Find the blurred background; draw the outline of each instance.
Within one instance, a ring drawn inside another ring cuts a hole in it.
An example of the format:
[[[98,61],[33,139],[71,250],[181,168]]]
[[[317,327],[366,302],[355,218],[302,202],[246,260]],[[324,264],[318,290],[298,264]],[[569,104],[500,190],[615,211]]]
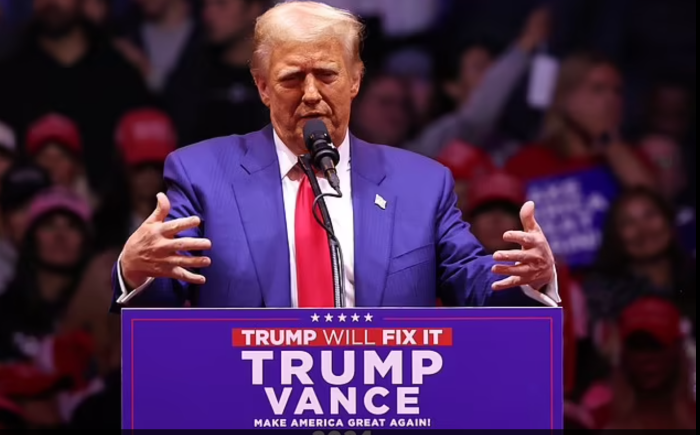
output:
[[[368,28],[364,54],[367,73],[353,112],[352,131],[366,141],[406,148],[436,159],[452,170],[463,215],[488,251],[503,249],[502,232],[519,227],[518,207],[527,198],[537,201],[537,215],[558,259],[558,276],[565,314],[566,428],[695,429],[695,333],[696,1],[688,0],[326,0],[361,15]],[[0,353],[0,428],[120,428],[119,318],[109,315],[111,268],[125,239],[154,208],[166,154],[179,147],[212,137],[256,131],[270,121],[259,99],[247,66],[251,53],[251,35],[256,18],[276,2],[257,0],[0,0]]]

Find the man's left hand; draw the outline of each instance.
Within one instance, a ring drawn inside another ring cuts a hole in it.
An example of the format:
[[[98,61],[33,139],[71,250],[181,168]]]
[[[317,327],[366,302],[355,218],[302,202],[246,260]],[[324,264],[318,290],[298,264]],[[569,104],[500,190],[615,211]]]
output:
[[[535,204],[531,201],[527,201],[521,209],[520,215],[523,231],[508,231],[503,236],[504,241],[520,245],[523,249],[517,250],[496,251],[493,255],[494,260],[501,262],[509,262],[514,265],[500,264],[493,266],[492,272],[502,275],[508,275],[505,279],[495,282],[492,286],[493,290],[501,290],[528,285],[536,290],[540,291],[554,279],[554,257],[543,231],[535,219]]]

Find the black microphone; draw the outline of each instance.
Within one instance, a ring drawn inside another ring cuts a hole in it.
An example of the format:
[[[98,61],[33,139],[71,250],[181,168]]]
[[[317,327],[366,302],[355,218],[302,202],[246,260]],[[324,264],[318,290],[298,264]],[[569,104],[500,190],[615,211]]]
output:
[[[313,165],[321,171],[333,189],[340,195],[340,182],[335,167],[338,163],[340,158],[337,148],[333,145],[327,128],[322,120],[316,118],[309,120],[303,128],[303,132],[307,149],[309,151]]]

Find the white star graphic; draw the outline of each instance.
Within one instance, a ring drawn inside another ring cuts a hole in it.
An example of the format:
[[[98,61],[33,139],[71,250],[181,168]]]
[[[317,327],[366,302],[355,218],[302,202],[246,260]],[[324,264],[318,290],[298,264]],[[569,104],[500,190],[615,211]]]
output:
[[[328,322],[332,322],[333,318],[333,314],[332,316],[330,313],[325,315],[325,321]]]
[[[359,322],[359,320],[360,316],[356,314],[354,314],[351,316],[352,322]]]
[[[341,314],[338,316],[338,320],[341,322],[345,322],[347,317],[345,314]]]
[[[369,313],[365,315],[364,318],[366,322],[371,322],[373,318],[373,316]]]
[[[319,322],[319,318],[321,317],[317,314],[315,313],[311,316],[312,322]]]

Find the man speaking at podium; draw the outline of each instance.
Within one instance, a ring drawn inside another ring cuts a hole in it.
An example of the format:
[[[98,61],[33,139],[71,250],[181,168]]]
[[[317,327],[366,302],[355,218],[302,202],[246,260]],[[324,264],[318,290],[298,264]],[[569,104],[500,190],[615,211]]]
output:
[[[487,256],[462,219],[453,190],[454,182],[447,168],[427,158],[403,150],[367,143],[351,135],[348,129],[352,101],[358,95],[363,73],[360,48],[363,27],[353,15],[318,2],[286,2],[273,7],[258,19],[255,30],[255,52],[250,67],[263,102],[270,108],[271,126],[252,134],[212,139],[174,152],[166,160],[164,175],[168,187],[167,194],[159,194],[156,211],[130,236],[113,271],[114,312],[122,306],[155,307],[179,307],[189,300],[196,307],[434,307],[438,297],[448,306],[520,305],[535,300],[554,307],[559,301],[553,255],[534,215],[534,203],[525,203],[520,214],[524,230],[507,232],[503,237],[523,248]],[[335,152],[334,166],[324,166],[317,184],[324,193],[340,192],[343,196],[325,198],[333,233],[341,248],[342,274],[333,274],[329,237],[312,213],[314,173],[300,169],[299,158],[325,143],[325,151]],[[304,127],[314,124],[317,131],[314,145]],[[334,297],[342,279],[342,297]]]

